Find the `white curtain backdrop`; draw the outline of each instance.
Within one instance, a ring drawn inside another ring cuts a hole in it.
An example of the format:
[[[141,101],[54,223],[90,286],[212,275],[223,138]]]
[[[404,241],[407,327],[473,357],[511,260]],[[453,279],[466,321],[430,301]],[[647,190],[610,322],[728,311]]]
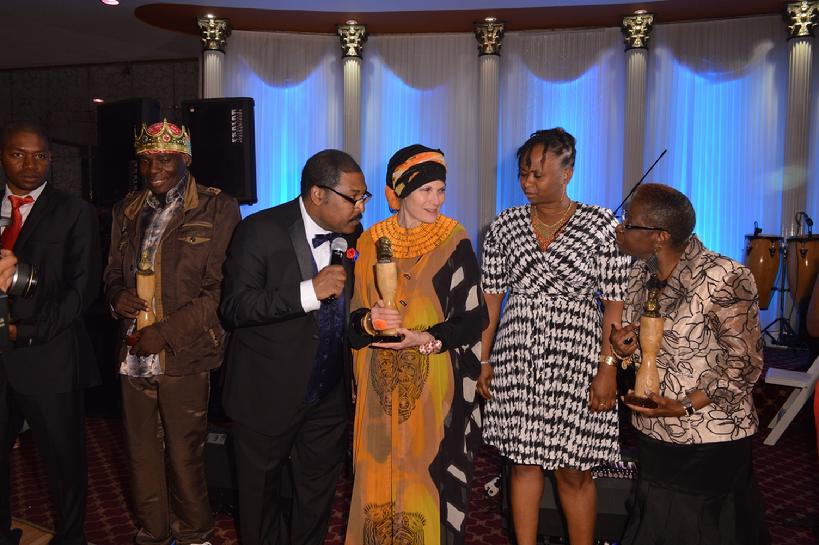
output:
[[[368,226],[389,216],[389,212],[384,195],[386,167],[391,155],[402,147],[417,143],[443,150],[447,163],[447,195],[443,213],[460,221],[465,225],[474,243],[477,234],[478,216],[478,179],[476,151],[478,147],[477,116],[479,66],[476,39],[470,34],[451,35],[423,35],[375,36],[370,38],[365,48],[362,76],[362,165],[369,188],[375,197],[368,204],[363,225]]]
[[[311,155],[326,148],[340,148],[342,144],[343,109],[341,55],[338,37],[324,36],[236,31],[229,38],[225,62],[225,96],[252,97],[255,101],[256,167],[258,201],[256,205],[242,207],[243,215],[291,200],[299,194],[301,168]]]
[[[655,28],[649,62],[645,160],[648,164],[666,147],[669,152],[657,166],[650,180],[670,184],[689,196],[697,213],[696,231],[707,247],[741,261],[745,258],[745,235],[753,232],[755,220],[765,233],[778,234],[780,224],[788,70],[786,31],[781,17],[771,16],[708,22],[659,25]],[[775,317],[774,303],[761,317],[765,325]]]
[[[752,232],[755,220],[765,233],[778,232],[784,155],[785,105],[787,94],[787,65],[786,32],[781,17],[758,17],[713,22],[661,25],[656,26],[649,63],[647,132],[645,162],[651,162],[663,149],[668,148],[668,154],[658,165],[650,179],[674,186],[690,197],[697,212],[697,232],[707,246],[736,259],[743,259],[744,235]]]
[[[573,178],[568,187],[569,194],[574,200],[615,208],[619,203],[622,191],[625,69],[624,42],[619,28],[593,30],[507,33],[504,39],[501,61],[501,91],[497,211],[527,202],[518,184],[516,150],[534,131],[560,126],[577,138],[577,157]]]

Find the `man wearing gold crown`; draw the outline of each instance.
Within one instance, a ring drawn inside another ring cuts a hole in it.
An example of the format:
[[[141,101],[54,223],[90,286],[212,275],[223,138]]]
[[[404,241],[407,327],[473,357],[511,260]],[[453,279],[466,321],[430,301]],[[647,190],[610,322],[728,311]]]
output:
[[[133,502],[138,529],[134,542],[139,545],[169,545],[174,539],[178,545],[208,544],[213,528],[205,478],[203,451],[207,432],[207,413],[211,370],[222,364],[224,333],[217,315],[226,247],[240,218],[237,201],[216,189],[199,185],[187,169],[191,162],[191,146],[188,131],[166,121],[142,128],[135,141],[139,172],[148,187],[130,194],[114,207],[111,244],[105,279],[107,300],[121,324],[120,368],[124,419]]]

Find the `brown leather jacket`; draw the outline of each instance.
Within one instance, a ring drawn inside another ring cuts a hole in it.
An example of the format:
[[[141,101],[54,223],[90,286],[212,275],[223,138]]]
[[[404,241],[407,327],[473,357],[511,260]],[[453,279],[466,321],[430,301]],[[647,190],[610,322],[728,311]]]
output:
[[[159,353],[164,374],[182,376],[202,372],[219,366],[222,360],[225,336],[217,314],[220,298],[225,253],[235,227],[241,219],[237,201],[217,189],[197,184],[191,174],[184,196],[182,213],[172,218],[163,235],[155,259],[156,289],[156,312],[161,333],[167,342],[167,348]],[[145,189],[128,195],[114,207],[111,244],[104,278],[107,300],[112,309],[115,296],[124,289],[135,290],[135,274],[143,229],[138,222],[149,191]],[[125,335],[131,321],[123,319],[120,324],[120,347],[118,364],[126,354]]]

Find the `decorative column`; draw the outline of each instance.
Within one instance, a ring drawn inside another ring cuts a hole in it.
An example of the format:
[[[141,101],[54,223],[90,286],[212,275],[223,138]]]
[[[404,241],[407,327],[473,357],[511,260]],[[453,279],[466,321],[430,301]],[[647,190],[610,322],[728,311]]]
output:
[[[785,18],[788,24],[789,36],[789,71],[785,147],[785,164],[783,184],[781,222],[781,232],[786,236],[794,235],[798,227],[793,220],[797,211],[804,210],[807,197],[807,183],[809,128],[809,115],[813,37],[819,10],[819,2],[802,1],[788,4],[785,11]]]
[[[481,23],[476,23],[474,27],[475,35],[478,42],[479,62],[480,63],[478,129],[479,141],[478,145],[479,191],[478,219],[479,237],[481,241],[486,229],[496,217],[496,202],[498,158],[500,64],[500,51],[504,34],[504,24],[493,17],[488,17]]]
[[[345,24],[337,26],[337,30],[340,40],[342,52],[343,64],[344,122],[343,144],[344,150],[348,153],[357,161],[361,161],[361,69],[363,49],[368,37],[365,26],[351,20]]]
[[[225,19],[217,19],[212,16],[198,18],[198,26],[200,30],[203,50],[203,61],[202,66],[203,80],[203,87],[202,94],[203,98],[218,98],[224,96],[223,87],[223,66],[227,39],[231,32],[229,21]]]
[[[626,102],[624,127],[623,196],[627,194],[642,175],[644,167],[645,126],[648,43],[653,26],[654,15],[641,10],[632,15],[623,17],[621,30],[625,36],[626,74]]]

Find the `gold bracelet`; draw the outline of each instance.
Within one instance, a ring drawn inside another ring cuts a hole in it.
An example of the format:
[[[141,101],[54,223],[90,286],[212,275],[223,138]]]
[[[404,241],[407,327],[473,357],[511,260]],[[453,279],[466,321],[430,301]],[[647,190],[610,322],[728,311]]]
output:
[[[616,367],[616,361],[615,356],[611,355],[606,355],[600,354],[598,362],[604,364],[608,366],[615,367]]]
[[[371,314],[372,313],[368,311],[361,319],[361,327],[365,333],[371,336],[375,336],[377,333],[372,324]]]

